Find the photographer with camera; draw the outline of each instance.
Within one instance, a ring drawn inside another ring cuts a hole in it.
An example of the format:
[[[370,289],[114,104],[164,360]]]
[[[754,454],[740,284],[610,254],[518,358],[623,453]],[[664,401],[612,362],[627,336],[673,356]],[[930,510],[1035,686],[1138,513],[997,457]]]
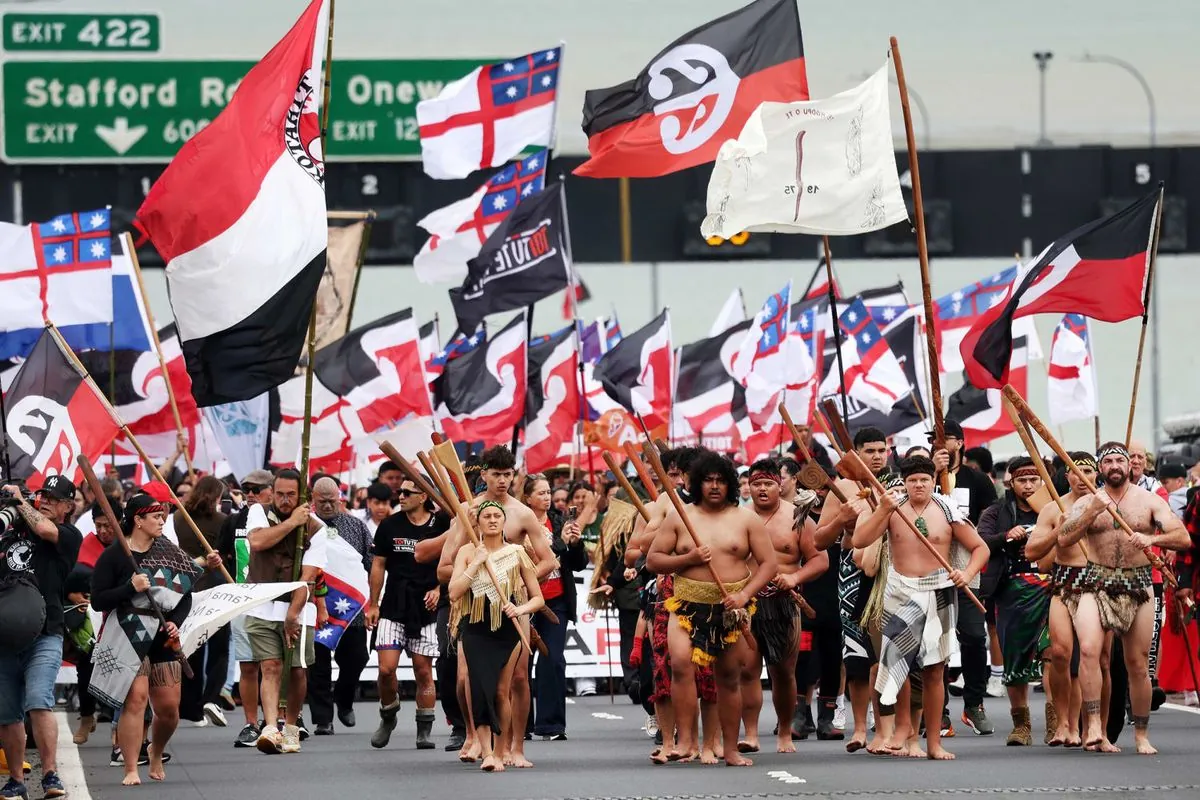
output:
[[[52,713],[55,706],[55,682],[63,654],[64,611],[66,578],[77,560],[82,538],[78,530],[65,522],[75,510],[76,487],[65,475],[49,476],[38,493],[34,507],[14,484],[0,488],[0,734],[11,777],[0,791],[0,798],[27,798],[22,767],[26,746],[25,714],[30,716],[43,770],[42,786],[45,798],[65,797],[66,791],[56,771],[57,726]]]

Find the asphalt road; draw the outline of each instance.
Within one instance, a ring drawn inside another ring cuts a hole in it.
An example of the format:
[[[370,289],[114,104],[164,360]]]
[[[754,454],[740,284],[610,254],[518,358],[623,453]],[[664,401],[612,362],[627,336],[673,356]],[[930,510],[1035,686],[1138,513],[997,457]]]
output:
[[[528,743],[527,754],[537,767],[488,775],[440,750],[447,733],[439,729],[439,750],[417,752],[413,747],[412,703],[405,703],[391,747],[373,751],[368,742],[377,718],[374,706],[364,703],[357,706],[358,726],[330,737],[310,738],[298,756],[265,756],[252,749],[234,749],[235,728],[180,728],[169,749],[175,757],[167,766],[168,782],[125,791],[120,785],[121,768],[108,767],[108,726],[102,726],[87,745],[76,749],[67,735],[60,738],[62,773],[75,800],[106,800],[143,795],[163,800],[213,800],[236,797],[257,800],[299,800],[311,797],[343,799],[390,795],[407,799],[475,797],[503,800],[634,798],[892,797],[1041,794],[1072,798],[1144,798],[1192,800],[1200,795],[1200,714],[1166,706],[1152,716],[1151,735],[1160,755],[1140,758],[1131,752],[1132,731],[1127,729],[1118,743],[1128,748],[1119,755],[1101,755],[1043,747],[1007,748],[1003,740],[1009,729],[1004,701],[988,701],[998,730],[995,736],[978,737],[962,732],[946,744],[958,755],[957,761],[938,763],[845,753],[841,742],[798,741],[796,754],[759,753],[752,768],[690,765],[652,766],[647,757],[652,743],[640,729],[645,717],[639,707],[602,697],[578,698],[569,706],[568,741]],[[762,720],[764,744],[774,723],[768,697]],[[1041,706],[1035,709],[1035,733],[1042,724]],[[31,799],[42,796],[35,781],[31,781]]]

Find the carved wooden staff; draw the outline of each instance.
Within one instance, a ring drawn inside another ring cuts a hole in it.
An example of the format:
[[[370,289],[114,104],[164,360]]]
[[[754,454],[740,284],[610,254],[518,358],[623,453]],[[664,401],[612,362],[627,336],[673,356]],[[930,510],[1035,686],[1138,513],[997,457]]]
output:
[[[842,460],[848,460],[855,475],[866,479],[872,489],[882,496],[886,490],[875,476],[867,467],[855,451],[849,450],[842,455]],[[898,508],[891,513],[901,519],[919,541],[948,573],[954,569],[947,560],[937,549],[917,528],[913,520],[901,513]],[[970,588],[965,586],[960,588],[980,611],[986,614],[986,608]],[[817,419],[826,428],[823,418],[818,414]],[[826,427],[827,435],[833,436]]]
[[[648,511],[626,476],[617,466],[611,453],[606,451],[602,456],[609,469],[614,475],[621,487],[628,495],[631,503],[644,521],[649,522],[650,517]]]
[[[1099,495],[1098,489],[1088,481],[1061,445],[1053,436],[1016,390],[1011,384],[1005,386],[1002,391],[1004,396],[1017,410],[1020,415],[1060,458],[1092,495]],[[1174,588],[1179,588],[1178,580],[1173,572],[1150,546],[1141,550],[1151,564],[1161,571],[1165,582]],[[1130,538],[1135,533],[1120,514],[1115,504],[1110,502],[1105,508],[1118,525]]]
[[[648,438],[642,447],[648,461],[662,483],[664,490],[692,540],[695,547],[699,549],[704,546],[694,529],[673,484],[669,478],[653,443]],[[729,593],[710,560],[705,565],[713,581],[717,586],[723,601],[729,597]],[[741,626],[742,632],[750,646],[757,650],[757,643],[752,634],[748,618]]]
[[[823,429],[839,459],[839,474],[843,474],[843,470],[849,469],[849,462],[845,460],[845,453],[853,449],[853,440],[839,414],[838,405],[831,399],[823,401],[824,417],[819,413],[815,415],[817,420],[822,423]],[[843,475],[849,480],[856,482],[860,489],[858,497],[865,500],[872,509],[876,508],[877,502],[873,494],[862,479],[851,475]]]
[[[658,497],[658,492],[635,446],[631,442],[627,442],[622,446],[625,452],[630,461],[633,465],[651,501],[656,501]]]
[[[135,575],[139,572],[139,565],[134,557],[127,538],[119,524],[89,460],[83,455],[78,455],[77,462],[109,525],[114,532],[115,537],[132,565]],[[183,673],[190,680],[194,675],[187,658],[180,649],[179,640],[167,638],[167,647],[174,651]],[[167,621],[161,608],[155,600],[151,590],[144,593],[151,609],[159,620],[160,628],[165,634]]]
[[[385,441],[379,444],[379,449],[388,457],[391,462],[397,466],[404,475],[406,479],[411,481],[437,505],[450,515],[454,516],[454,511],[442,494],[423,477],[390,443]]]

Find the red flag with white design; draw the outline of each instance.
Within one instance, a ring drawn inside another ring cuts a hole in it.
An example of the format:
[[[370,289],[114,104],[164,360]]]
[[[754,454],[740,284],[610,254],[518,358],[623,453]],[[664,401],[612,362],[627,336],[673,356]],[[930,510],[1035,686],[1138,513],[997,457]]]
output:
[[[1001,391],[995,388],[981,389],[974,386],[968,378],[965,385],[948,397],[946,419],[955,421],[962,425],[967,447],[979,446],[1015,431],[1014,427],[1003,407],[1003,397]],[[1024,337],[1019,337],[1013,344],[1008,373],[1009,381],[1022,396],[1026,396],[1028,379],[1027,362],[1027,346]]]
[[[672,400],[672,355],[669,312],[665,310],[646,326],[625,337],[601,357],[595,366],[593,376],[603,387],[606,394],[622,408],[634,415],[640,415],[648,429],[668,424]]]
[[[528,348],[528,387],[526,397],[524,457],[526,473],[542,472],[561,463],[561,454],[570,448],[579,418],[580,407],[578,375],[578,353],[575,329],[571,326]]]

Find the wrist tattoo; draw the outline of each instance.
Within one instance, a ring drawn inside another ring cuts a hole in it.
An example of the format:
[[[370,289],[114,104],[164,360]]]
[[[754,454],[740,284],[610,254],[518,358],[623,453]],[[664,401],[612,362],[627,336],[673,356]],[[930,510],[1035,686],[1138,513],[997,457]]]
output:
[[[30,527],[37,527],[47,519],[37,510],[24,501],[17,508],[20,515]]]
[[[1131,719],[1136,730],[1137,729],[1144,730],[1148,728],[1150,717],[1147,715],[1131,715]]]
[[[1100,714],[1101,701],[1097,699],[1098,700],[1087,700],[1083,701],[1083,711],[1088,715]]]

